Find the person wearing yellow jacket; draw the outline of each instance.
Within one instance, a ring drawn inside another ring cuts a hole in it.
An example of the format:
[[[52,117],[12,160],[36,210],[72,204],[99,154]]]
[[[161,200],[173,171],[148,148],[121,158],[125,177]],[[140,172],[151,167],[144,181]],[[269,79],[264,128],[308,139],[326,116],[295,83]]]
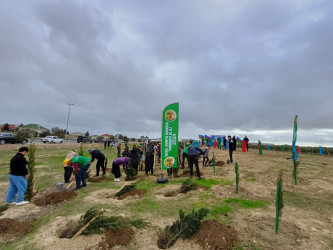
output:
[[[74,151],[76,150],[72,150],[70,151],[69,151],[64,161],[64,179],[65,183],[69,183],[70,182],[70,178],[73,171],[73,168],[72,167],[68,167],[67,164],[69,160],[77,156],[78,156],[76,152]]]

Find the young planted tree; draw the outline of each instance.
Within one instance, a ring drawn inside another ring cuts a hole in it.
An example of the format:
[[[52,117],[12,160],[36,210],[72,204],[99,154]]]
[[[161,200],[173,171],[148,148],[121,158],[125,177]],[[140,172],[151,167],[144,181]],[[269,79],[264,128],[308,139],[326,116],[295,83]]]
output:
[[[277,181],[277,188],[276,205],[276,220],[275,233],[278,234],[279,220],[282,215],[282,210],[284,206],[283,197],[283,173],[282,169],[279,173]]]
[[[202,219],[207,216],[209,211],[205,208],[202,208],[197,211],[193,209],[191,213],[186,214],[181,210],[179,210],[179,219],[172,224],[171,226],[167,226],[164,230],[164,234],[161,235],[158,241],[158,248],[165,249],[169,248],[175,244],[178,238],[187,239],[191,237],[194,234],[199,231]]]
[[[213,151],[213,160],[212,158],[213,165],[214,175],[215,177],[215,156]]]
[[[262,155],[263,154],[262,149],[262,145],[260,139],[259,142],[259,155]]]
[[[84,150],[83,143],[81,142],[79,147],[78,154],[80,156],[84,156]],[[85,173],[85,179],[89,179],[90,177],[90,170],[91,172],[90,167]]]
[[[84,150],[83,143],[81,142],[79,147],[78,154],[80,156],[84,156]]]
[[[235,167],[236,181],[236,194],[238,194],[238,190],[239,176],[238,168],[238,164],[237,161]]]
[[[136,175],[137,177],[137,173],[136,171],[132,166],[131,162],[130,161],[127,168],[125,167],[124,169],[126,176],[125,180],[128,181],[134,180],[135,178]]]
[[[27,188],[25,194],[25,199],[29,200],[30,201],[34,194],[34,176],[36,169],[36,163],[35,154],[37,150],[37,146],[33,143],[31,142],[28,147],[29,150],[27,154],[28,154],[28,162],[27,168],[29,175],[27,182]]]

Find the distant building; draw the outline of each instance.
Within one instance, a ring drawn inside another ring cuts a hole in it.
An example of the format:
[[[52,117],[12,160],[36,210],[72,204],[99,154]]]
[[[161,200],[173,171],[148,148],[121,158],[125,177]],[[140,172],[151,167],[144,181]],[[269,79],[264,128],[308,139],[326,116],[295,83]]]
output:
[[[101,135],[104,139],[109,139],[110,135],[111,134],[105,134]]]
[[[12,131],[17,131],[18,130],[18,126],[14,124],[8,124],[9,126],[9,130]],[[4,127],[5,124],[1,124],[0,127],[0,131],[2,131]]]
[[[37,133],[41,133],[49,131],[50,130],[40,125],[36,124],[29,124],[27,125],[26,125],[19,127],[20,132],[22,130],[29,130],[33,131]]]

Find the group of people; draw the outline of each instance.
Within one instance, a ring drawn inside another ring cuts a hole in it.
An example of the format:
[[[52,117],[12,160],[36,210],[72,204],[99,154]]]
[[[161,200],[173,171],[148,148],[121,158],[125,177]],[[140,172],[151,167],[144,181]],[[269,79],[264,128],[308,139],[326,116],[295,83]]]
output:
[[[111,171],[115,176],[114,181],[120,181],[120,164],[127,168],[130,162],[134,170],[138,173],[138,168],[140,161],[144,161],[145,165],[145,171],[146,175],[154,173],[154,155],[157,154],[160,163],[161,151],[160,145],[156,144],[144,145],[144,149],[140,146],[134,145],[131,151],[126,144],[123,152],[121,154],[121,142],[117,146],[117,154],[118,158],[113,161]],[[69,151],[64,161],[64,181],[69,184],[72,173],[74,172],[76,183],[76,188],[73,190],[78,190],[86,186],[85,174],[94,160],[97,159],[96,168],[96,176],[100,175],[100,169],[102,169],[102,176],[106,174],[105,161],[105,156],[99,149],[88,149],[88,153],[91,154],[91,158],[80,156],[73,150]],[[21,147],[16,155],[10,160],[10,171],[9,178],[10,186],[8,190],[6,200],[7,204],[25,205],[29,203],[28,201],[24,201],[24,196],[27,186],[27,180],[29,176],[26,165],[29,163],[24,157],[27,153],[29,151],[27,147]],[[179,163],[184,170],[185,158],[188,161],[191,177],[193,177],[193,165],[195,166],[198,179],[201,179],[199,169],[198,156],[203,154],[203,168],[209,163],[209,153],[210,147],[208,144],[203,150],[194,144],[192,139],[189,146],[184,148],[182,154],[182,162],[181,159],[181,148],[179,148]],[[233,164],[233,153],[236,149],[236,142],[235,135],[232,139],[230,135],[228,137],[228,144],[230,163]],[[246,141],[247,149],[248,151],[248,143],[249,139],[245,136],[243,140]],[[224,146],[226,149],[226,139],[224,136],[223,141]]]

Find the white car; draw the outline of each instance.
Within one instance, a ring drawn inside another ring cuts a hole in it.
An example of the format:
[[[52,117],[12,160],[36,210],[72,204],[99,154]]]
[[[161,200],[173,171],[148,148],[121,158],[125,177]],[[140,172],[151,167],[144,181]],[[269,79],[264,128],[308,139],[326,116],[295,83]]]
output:
[[[41,139],[42,142],[45,143],[47,142],[52,143],[62,143],[63,141],[63,139],[62,139],[57,136],[46,136],[46,137]]]

